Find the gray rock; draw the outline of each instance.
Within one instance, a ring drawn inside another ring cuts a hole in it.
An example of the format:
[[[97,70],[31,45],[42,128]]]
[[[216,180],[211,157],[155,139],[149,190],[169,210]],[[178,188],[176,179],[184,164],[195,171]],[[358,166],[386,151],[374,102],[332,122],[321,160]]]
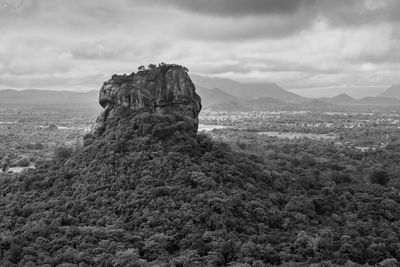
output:
[[[114,115],[117,108],[126,108],[139,112],[148,112],[156,114],[177,114],[193,122],[196,132],[198,125],[198,115],[201,109],[201,100],[195,91],[195,87],[188,74],[186,68],[178,65],[173,65],[161,64],[157,67],[153,67],[146,70],[142,68],[139,72],[128,75],[113,75],[112,78],[105,82],[100,90],[99,103],[104,109],[97,119],[92,131],[93,133],[100,134],[104,131],[108,119]]]

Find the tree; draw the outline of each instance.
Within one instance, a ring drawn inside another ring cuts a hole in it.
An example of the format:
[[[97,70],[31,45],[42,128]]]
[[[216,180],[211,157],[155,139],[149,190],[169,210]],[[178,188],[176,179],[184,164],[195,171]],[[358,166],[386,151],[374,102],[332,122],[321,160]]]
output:
[[[383,186],[387,184],[390,180],[390,177],[388,173],[384,170],[374,170],[372,174],[370,176],[370,181],[375,184],[379,184]]]
[[[28,167],[30,164],[30,162],[28,158],[22,158],[18,160],[16,164],[18,166],[24,167]]]
[[[55,159],[60,160],[65,160],[71,157],[73,153],[73,149],[69,147],[57,147],[55,150],[54,155]]]
[[[3,163],[2,167],[2,171],[5,172],[9,169],[11,161],[12,160],[8,157],[5,157]]]
[[[9,166],[9,165],[6,161],[2,166],[2,171],[5,172],[8,170]]]
[[[158,67],[154,64],[149,64],[148,67],[149,70],[153,70],[154,69]]]

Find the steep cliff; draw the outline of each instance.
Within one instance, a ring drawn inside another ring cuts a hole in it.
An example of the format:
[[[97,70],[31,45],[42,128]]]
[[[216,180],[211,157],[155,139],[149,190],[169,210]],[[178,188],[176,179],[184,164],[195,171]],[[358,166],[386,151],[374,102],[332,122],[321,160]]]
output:
[[[99,103],[104,109],[98,118],[93,128],[93,132],[99,135],[104,131],[107,126],[107,121],[112,117],[120,113],[121,109],[127,109],[138,114],[147,112],[162,115],[175,114],[192,123],[192,130],[196,132],[198,125],[198,115],[201,109],[201,102],[200,98],[195,91],[195,87],[190,78],[185,67],[177,65],[160,64],[159,66],[140,70],[139,72],[128,75],[113,75],[112,78],[105,82],[100,90]]]

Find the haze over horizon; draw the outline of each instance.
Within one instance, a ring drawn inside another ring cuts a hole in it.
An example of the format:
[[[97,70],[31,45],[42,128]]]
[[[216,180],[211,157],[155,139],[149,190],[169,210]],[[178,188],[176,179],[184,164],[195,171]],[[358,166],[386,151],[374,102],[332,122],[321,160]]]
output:
[[[215,0],[211,1],[181,0],[160,1],[128,0],[107,1],[103,0],[0,0],[0,89],[12,88],[19,89],[31,88],[82,91],[99,89],[103,81],[115,73],[121,74],[136,71],[138,65],[163,62],[182,64],[188,67],[191,73],[209,76],[228,78],[242,82],[274,82],[286,89],[303,96],[312,97],[332,96],[343,93],[358,97],[376,95],[392,85],[400,83],[400,0],[355,0],[351,1],[307,0]]]

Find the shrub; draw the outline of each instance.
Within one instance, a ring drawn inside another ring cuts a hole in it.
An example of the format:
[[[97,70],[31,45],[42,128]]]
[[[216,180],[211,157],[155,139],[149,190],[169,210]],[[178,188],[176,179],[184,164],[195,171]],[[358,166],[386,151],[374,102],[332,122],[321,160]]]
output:
[[[26,167],[28,167],[30,165],[30,161],[26,158],[21,158],[23,159],[18,160],[16,163],[17,166]]]
[[[69,147],[58,147],[55,149],[54,156],[55,160],[60,160],[62,161],[67,159],[71,157],[73,153],[73,149]]]
[[[371,183],[378,184],[384,186],[390,181],[390,177],[388,173],[386,171],[382,170],[374,170],[372,174],[370,175],[370,179]]]

